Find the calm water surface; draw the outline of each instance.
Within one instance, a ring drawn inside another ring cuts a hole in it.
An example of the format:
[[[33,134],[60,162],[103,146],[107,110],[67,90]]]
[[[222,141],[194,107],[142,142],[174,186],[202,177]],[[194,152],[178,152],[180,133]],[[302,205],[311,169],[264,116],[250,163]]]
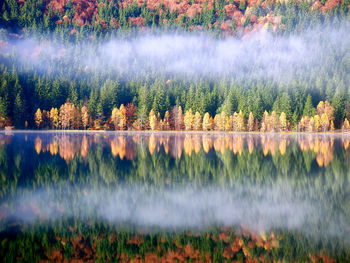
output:
[[[24,235],[28,232],[69,231],[66,226],[74,224],[92,228],[96,225],[154,234],[171,232],[194,231],[202,232],[212,228],[232,228],[267,234],[273,232],[289,237],[296,254],[299,246],[316,248],[339,259],[348,259],[350,248],[350,173],[349,169],[350,135],[246,134],[164,133],[118,133],[20,132],[1,132],[0,137],[0,227],[2,240],[12,236]]]

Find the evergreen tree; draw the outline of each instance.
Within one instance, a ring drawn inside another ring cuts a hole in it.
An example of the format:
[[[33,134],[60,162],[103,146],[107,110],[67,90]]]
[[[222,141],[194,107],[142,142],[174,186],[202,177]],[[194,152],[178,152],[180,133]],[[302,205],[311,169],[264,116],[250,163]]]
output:
[[[311,95],[308,95],[307,98],[304,108],[303,113],[304,116],[307,116],[311,117],[315,115],[316,111],[315,107],[313,106],[312,99]]]

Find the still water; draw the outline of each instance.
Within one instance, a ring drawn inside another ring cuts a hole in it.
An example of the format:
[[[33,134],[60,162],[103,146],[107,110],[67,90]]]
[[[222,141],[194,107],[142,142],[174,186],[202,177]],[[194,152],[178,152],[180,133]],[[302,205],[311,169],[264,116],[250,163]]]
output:
[[[261,237],[279,235],[279,246],[289,246],[272,257],[287,260],[310,259],[311,252],[321,260],[327,254],[339,261],[348,261],[350,252],[350,172],[349,167],[350,135],[300,134],[253,134],[155,133],[71,132],[2,132],[0,136],[0,224],[2,248],[18,259],[26,259],[22,252],[12,248],[18,242],[24,242],[29,235],[36,238],[29,246],[36,242],[43,245],[44,235],[48,239],[47,243],[54,246],[58,235],[70,236],[72,225],[81,232],[86,228],[100,232],[121,231],[146,235],[166,235],[172,233],[196,232],[198,236],[220,229],[235,229],[236,233],[247,231]],[[32,251],[32,262],[50,256]],[[283,258],[286,251],[293,254],[292,258]],[[55,242],[50,241],[50,235],[57,236]],[[60,243],[63,252],[67,241]]]

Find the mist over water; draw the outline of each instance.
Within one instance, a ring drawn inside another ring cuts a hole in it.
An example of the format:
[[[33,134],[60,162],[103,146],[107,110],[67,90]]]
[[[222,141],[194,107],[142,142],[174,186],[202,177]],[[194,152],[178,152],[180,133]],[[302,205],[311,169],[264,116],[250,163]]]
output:
[[[19,56],[19,63],[33,66],[37,69],[44,71],[49,70],[56,72],[63,71],[65,67],[77,69],[86,74],[102,71],[124,77],[144,78],[152,74],[163,74],[192,77],[226,77],[230,78],[259,80],[264,79],[287,82],[292,80],[296,76],[308,77],[312,69],[318,68],[323,72],[336,72],[337,67],[349,63],[349,57],[345,55],[349,51],[350,41],[348,24],[347,23],[335,28],[310,29],[298,34],[286,36],[276,35],[263,31],[253,33],[242,39],[230,37],[218,39],[206,34],[166,33],[138,33],[132,36],[117,38],[98,43],[88,42],[76,45],[47,40],[38,41],[33,38],[27,38],[9,42]],[[0,53],[8,53],[10,49],[2,48]],[[330,68],[329,60],[334,62]]]
[[[65,191],[65,186],[58,189],[28,191],[24,190],[23,194],[9,202],[2,202],[0,210],[13,220],[35,223],[40,219],[40,223],[51,222],[66,218],[74,218],[78,220],[94,220],[111,224],[121,224],[132,225],[149,229],[155,228],[165,230],[203,229],[214,226],[221,226],[230,227],[241,226],[258,232],[279,229],[297,231],[318,238],[333,236],[349,241],[349,235],[350,225],[339,211],[334,213],[329,217],[329,208],[327,202],[313,199],[305,192],[301,192],[293,188],[289,181],[283,181],[269,187],[259,186],[234,185],[229,187],[220,187],[210,186],[197,189],[190,187],[158,190],[154,188],[145,186],[119,186],[115,188],[100,188],[88,190],[76,185],[76,190]]]

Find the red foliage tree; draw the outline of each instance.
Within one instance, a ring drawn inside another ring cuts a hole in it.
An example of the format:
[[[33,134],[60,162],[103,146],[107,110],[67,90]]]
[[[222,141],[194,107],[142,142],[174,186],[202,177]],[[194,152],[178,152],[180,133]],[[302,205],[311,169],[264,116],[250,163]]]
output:
[[[137,116],[136,113],[136,106],[132,103],[130,103],[126,105],[126,124],[128,129],[132,128],[133,125],[135,121]]]

